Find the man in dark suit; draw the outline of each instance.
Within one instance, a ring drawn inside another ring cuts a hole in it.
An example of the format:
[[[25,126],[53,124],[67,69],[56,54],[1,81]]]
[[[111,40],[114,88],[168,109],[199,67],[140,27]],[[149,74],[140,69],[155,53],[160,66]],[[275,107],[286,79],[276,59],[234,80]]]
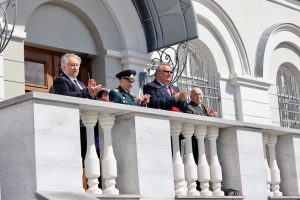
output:
[[[203,97],[203,93],[201,89],[199,88],[193,88],[191,91],[191,96],[190,94],[191,99],[190,104],[189,102],[188,108],[186,112],[187,113],[199,115],[209,116],[213,117],[217,117],[218,113],[214,111],[211,109],[209,109],[202,104]]]
[[[85,98],[90,98],[92,99],[96,97],[97,93],[101,90],[102,86],[100,85],[96,85],[96,82],[92,79],[89,80],[87,87],[81,82],[77,79],[79,72],[81,62],[81,58],[74,54],[64,54],[61,59],[61,67],[63,74],[59,77],[55,79],[53,87],[54,89],[54,93],[57,94],[76,97]],[[81,149],[81,155],[84,161],[86,151],[86,130],[83,124],[80,119],[80,127]],[[97,132],[97,128],[96,129]]]
[[[153,108],[161,109],[165,110],[169,110],[185,112],[186,110],[188,105],[186,101],[186,92],[184,91],[180,91],[179,88],[171,84],[173,73],[172,68],[170,64],[160,64],[157,68],[155,74],[155,80],[152,82],[145,85],[143,89],[144,94],[149,94],[150,96],[150,102],[148,103],[148,107]]]
[[[134,76],[136,75],[136,71],[131,69],[127,70],[124,70],[115,75],[117,76],[115,77],[119,79],[119,87],[109,91],[109,100],[116,103],[138,106],[146,106],[149,101],[149,95],[143,95],[142,97],[138,98],[133,95],[130,93],[133,87],[133,85],[135,81]]]
[[[63,72],[63,74],[59,77],[55,79],[53,87],[54,89],[54,93],[57,94],[76,97],[85,98],[94,98],[100,90],[103,87],[100,85],[96,85],[96,82],[92,79],[89,80],[87,88],[81,81],[77,80],[77,75],[78,77],[81,62],[81,58],[78,56],[74,54],[66,54],[62,56],[61,61],[61,68]]]

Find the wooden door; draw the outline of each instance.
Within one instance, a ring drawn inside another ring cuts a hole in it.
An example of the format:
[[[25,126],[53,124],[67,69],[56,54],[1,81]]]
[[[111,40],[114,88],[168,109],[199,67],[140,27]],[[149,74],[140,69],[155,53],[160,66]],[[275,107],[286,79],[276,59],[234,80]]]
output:
[[[58,52],[37,48],[25,46],[25,91],[28,92],[34,91],[48,93],[52,93],[53,81],[61,75],[60,64],[60,58],[65,53]],[[83,82],[87,85],[89,77],[91,74],[91,60],[88,56],[84,55],[84,56],[78,55],[81,57],[82,61],[80,68],[80,72],[77,78]]]

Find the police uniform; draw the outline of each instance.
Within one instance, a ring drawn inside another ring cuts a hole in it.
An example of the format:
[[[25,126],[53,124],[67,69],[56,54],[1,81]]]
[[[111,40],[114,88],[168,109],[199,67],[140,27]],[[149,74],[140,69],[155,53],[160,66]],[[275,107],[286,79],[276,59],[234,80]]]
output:
[[[130,105],[139,106],[138,101],[137,103],[137,98],[126,91],[119,86],[119,87],[109,91],[109,100],[113,102],[118,103]],[[136,75],[136,71],[134,70],[125,70],[121,72],[117,74],[116,73],[116,78],[121,79],[130,79],[134,80],[134,76]]]

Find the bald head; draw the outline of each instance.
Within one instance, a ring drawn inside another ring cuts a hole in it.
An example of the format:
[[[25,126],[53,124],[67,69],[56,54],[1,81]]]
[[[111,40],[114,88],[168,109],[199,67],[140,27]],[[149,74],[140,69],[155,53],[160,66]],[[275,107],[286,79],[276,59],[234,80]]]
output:
[[[201,89],[199,88],[193,88],[191,91],[191,96],[190,94],[191,100],[191,101],[198,105],[200,105],[202,103],[203,97],[203,93]]]

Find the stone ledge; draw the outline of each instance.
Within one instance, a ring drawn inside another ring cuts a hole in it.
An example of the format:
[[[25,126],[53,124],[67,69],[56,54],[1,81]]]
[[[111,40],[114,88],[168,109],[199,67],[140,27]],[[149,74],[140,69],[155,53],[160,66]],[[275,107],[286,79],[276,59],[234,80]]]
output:
[[[102,195],[96,196],[99,198],[97,199],[106,200],[121,200],[119,199],[126,200],[137,200],[141,199],[141,196],[139,195],[131,195],[122,194],[118,195]]]
[[[276,197],[268,197],[269,200],[300,200],[300,196],[278,196]]]
[[[222,196],[218,197],[214,196],[203,197],[195,196],[194,197],[188,196],[180,196],[176,197],[176,200],[197,200],[195,199],[200,200],[242,200],[245,198],[242,196]]]
[[[49,192],[43,191],[41,192],[36,192],[35,195],[36,199],[39,200],[100,200],[121,200],[119,199],[128,200],[138,200],[142,198],[138,195],[127,195],[123,194],[119,195],[94,195],[84,192]]]

